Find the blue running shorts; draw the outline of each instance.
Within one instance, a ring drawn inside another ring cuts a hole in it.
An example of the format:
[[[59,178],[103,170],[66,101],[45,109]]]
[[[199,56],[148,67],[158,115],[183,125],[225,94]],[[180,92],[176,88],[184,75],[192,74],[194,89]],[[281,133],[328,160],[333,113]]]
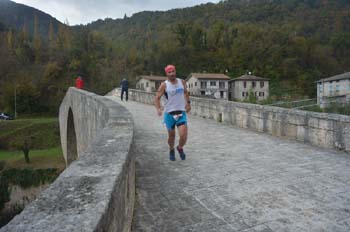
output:
[[[174,130],[176,125],[178,127],[182,125],[187,125],[187,115],[185,111],[183,111],[182,110],[181,115],[173,115],[169,113],[165,112],[164,113],[164,122],[168,130]]]

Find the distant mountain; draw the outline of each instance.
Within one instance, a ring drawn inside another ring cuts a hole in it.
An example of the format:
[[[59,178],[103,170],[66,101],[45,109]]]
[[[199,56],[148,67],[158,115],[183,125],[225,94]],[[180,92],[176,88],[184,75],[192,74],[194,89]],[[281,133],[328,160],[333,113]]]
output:
[[[55,32],[56,30],[57,32],[58,26],[61,22],[49,15],[37,9],[21,4],[19,4],[9,0],[0,0],[0,30],[2,25],[6,26],[7,28],[11,28],[19,31],[26,27],[26,29],[29,34],[33,34],[34,28],[35,17],[37,17],[38,26],[39,32],[42,36],[47,37],[50,23],[51,21]]]
[[[143,37],[148,31],[152,31],[152,34],[158,34],[162,31],[169,31],[175,26],[180,23],[186,23],[192,25],[199,25],[207,29],[212,28],[215,23],[220,22],[233,25],[237,23],[252,24],[262,27],[270,26],[287,27],[294,27],[297,34],[306,36],[317,34],[321,36],[327,36],[331,33],[341,30],[345,31],[350,28],[350,0],[244,0],[222,0],[217,4],[209,3],[191,7],[166,11],[156,11],[152,12],[146,11],[137,13],[130,17],[124,17],[124,19],[108,19],[95,21],[87,25],[90,29],[102,32],[114,40],[121,41],[127,40],[132,44],[135,37]],[[131,38],[128,37],[132,34]]]

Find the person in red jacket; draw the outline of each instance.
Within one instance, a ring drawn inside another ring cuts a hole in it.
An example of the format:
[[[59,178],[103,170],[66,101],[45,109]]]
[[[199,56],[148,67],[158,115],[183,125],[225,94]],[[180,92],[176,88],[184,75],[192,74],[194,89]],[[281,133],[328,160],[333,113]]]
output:
[[[76,88],[81,89],[83,89],[84,85],[84,82],[81,76],[78,76],[76,80]]]

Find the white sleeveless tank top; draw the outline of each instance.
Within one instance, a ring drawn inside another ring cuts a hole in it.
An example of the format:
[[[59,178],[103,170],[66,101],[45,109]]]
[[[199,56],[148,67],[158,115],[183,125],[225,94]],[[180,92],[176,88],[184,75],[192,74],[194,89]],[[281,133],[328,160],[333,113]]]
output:
[[[164,111],[168,113],[174,111],[185,111],[186,102],[184,96],[184,87],[182,82],[180,78],[176,78],[177,82],[176,84],[172,84],[171,82],[167,80],[165,81],[166,87],[167,100],[166,101],[164,105]]]

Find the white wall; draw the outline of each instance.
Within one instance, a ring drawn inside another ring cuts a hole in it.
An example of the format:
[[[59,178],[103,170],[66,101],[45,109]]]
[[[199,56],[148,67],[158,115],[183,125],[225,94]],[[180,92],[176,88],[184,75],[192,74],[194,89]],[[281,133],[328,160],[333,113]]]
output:
[[[235,84],[234,88],[229,91],[231,91],[231,95],[234,99],[239,100],[244,100],[249,97],[248,96],[248,95],[251,90],[254,94],[255,92],[257,93],[256,97],[258,101],[261,101],[267,99],[269,95],[269,81],[255,81],[256,84],[254,88],[253,87],[253,81],[251,80],[244,81],[239,80],[234,82]],[[262,87],[260,86],[260,82],[264,82],[264,86]],[[264,92],[264,96],[259,96],[259,92],[260,93]],[[246,88],[244,88],[244,82],[246,82]],[[245,96],[242,96],[242,92],[245,92]]]
[[[228,99],[228,81],[226,80],[203,80],[193,77],[192,77],[187,81],[187,85],[191,95],[195,96],[199,96],[201,95],[201,91],[205,91],[205,95],[213,95],[215,98],[220,99]],[[202,82],[206,82],[207,84],[205,89],[201,88],[201,84]],[[220,88],[219,82],[224,82],[224,87]],[[215,82],[216,84],[215,86],[211,86],[211,82]],[[220,92],[223,91],[223,97],[221,98]],[[197,87],[196,85],[195,83],[197,83]]]

